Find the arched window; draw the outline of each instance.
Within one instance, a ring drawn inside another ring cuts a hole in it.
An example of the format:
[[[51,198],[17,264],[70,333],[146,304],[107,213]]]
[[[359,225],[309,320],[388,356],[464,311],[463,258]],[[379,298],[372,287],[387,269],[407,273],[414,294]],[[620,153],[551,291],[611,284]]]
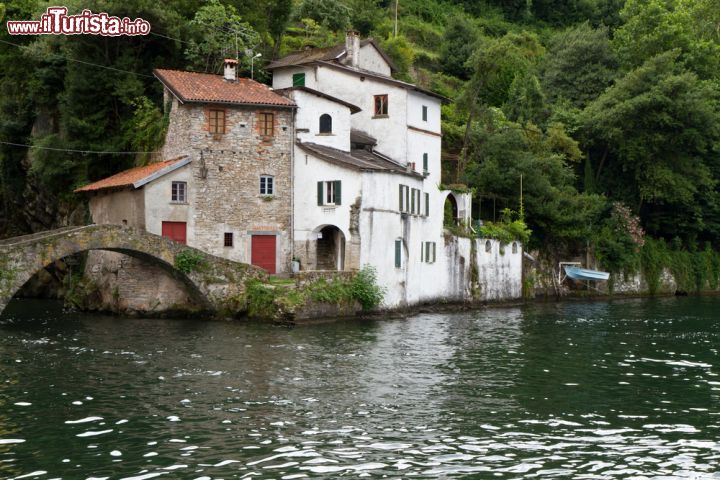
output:
[[[332,117],[328,114],[324,114],[320,116],[319,125],[319,134],[327,134],[332,133]]]
[[[513,254],[517,254],[518,252],[518,246],[516,242],[513,242],[512,247],[512,252]]]
[[[488,239],[485,244],[485,251],[489,253],[492,249],[491,243]]]

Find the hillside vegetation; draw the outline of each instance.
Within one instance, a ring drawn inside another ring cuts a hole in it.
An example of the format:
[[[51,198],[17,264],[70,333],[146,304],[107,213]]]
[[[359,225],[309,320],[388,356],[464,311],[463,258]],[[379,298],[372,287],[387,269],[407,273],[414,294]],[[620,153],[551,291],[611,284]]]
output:
[[[443,107],[444,183],[465,185],[475,193],[477,217],[493,221],[505,207],[522,216],[532,232],[531,246],[558,253],[582,249],[591,243],[604,264],[618,271],[636,265],[646,236],[669,241],[673,248],[691,251],[720,244],[720,3],[716,0],[403,0],[206,1],[95,0],[91,2],[67,1],[71,13],[86,8],[150,21],[154,33],[145,37],[12,37],[3,26],[0,41],[0,142],[35,145],[34,149],[0,143],[0,230],[8,234],[57,226],[79,201],[71,192],[76,186],[153,159],[152,153],[91,153],[96,152],[153,152],[160,146],[167,120],[162,115],[161,86],[150,74],[155,67],[219,71],[221,59],[238,51],[247,76],[251,54],[263,53],[255,62],[256,78],[268,82],[267,61],[308,45],[325,46],[342,42],[348,27],[377,39],[398,65],[398,77],[434,90],[454,100]],[[14,0],[0,7],[4,19],[37,19],[49,4],[32,0]]]

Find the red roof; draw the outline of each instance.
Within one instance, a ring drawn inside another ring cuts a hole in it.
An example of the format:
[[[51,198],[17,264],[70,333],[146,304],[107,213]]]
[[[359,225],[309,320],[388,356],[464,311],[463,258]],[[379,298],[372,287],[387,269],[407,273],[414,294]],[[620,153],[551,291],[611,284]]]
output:
[[[162,69],[155,69],[153,74],[183,102],[222,103],[291,107],[296,106],[291,100],[275,93],[267,86],[246,78],[240,78],[233,82],[226,81],[221,75]]]
[[[168,160],[126,170],[106,178],[79,188],[75,190],[76,193],[83,192],[96,191],[106,189],[115,188],[134,187],[134,184],[156,173],[165,168],[177,163],[187,157],[182,157]]]

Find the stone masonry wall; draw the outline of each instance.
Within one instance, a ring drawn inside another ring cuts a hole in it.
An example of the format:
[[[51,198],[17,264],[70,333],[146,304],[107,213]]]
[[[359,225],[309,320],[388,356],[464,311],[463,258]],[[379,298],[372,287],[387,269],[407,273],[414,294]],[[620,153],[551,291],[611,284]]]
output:
[[[92,299],[94,302],[86,302],[89,308],[126,314],[152,314],[168,310],[177,311],[191,311],[197,308],[187,287],[175,279],[166,271],[158,266],[143,260],[115,252],[97,251],[90,251],[87,258],[85,276],[96,288],[99,298]]]
[[[170,122],[163,153],[166,159],[188,154],[192,157],[193,179],[189,194],[194,206],[193,228],[194,232],[193,246],[218,256],[224,256],[223,236],[226,231],[234,234],[235,248],[245,255],[235,256],[250,264],[250,244],[252,234],[276,235],[277,261],[278,272],[290,271],[291,249],[291,157],[293,145],[292,110],[237,106],[211,106],[225,109],[225,134],[213,134],[208,131],[209,106],[200,104],[180,104],[174,99],[170,116]],[[263,135],[259,128],[259,113],[273,113],[273,136]],[[260,175],[269,175],[274,177],[274,194],[270,196],[260,195]]]

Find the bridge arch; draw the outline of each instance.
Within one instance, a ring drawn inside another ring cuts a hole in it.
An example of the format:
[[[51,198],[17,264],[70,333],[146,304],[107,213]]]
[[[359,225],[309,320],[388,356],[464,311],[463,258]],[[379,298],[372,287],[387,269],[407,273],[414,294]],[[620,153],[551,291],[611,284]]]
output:
[[[120,253],[147,261],[160,267],[186,286],[191,298],[203,309],[214,312],[245,311],[244,299],[245,281],[251,278],[266,278],[266,274],[258,268],[213,256],[170,240],[141,230],[119,225],[92,225],[81,227],[61,229],[0,241],[0,314],[11,299],[32,276],[55,261],[74,254],[94,250],[102,250]],[[176,255],[185,250],[192,250],[203,266],[188,273],[183,273],[174,266]]]

